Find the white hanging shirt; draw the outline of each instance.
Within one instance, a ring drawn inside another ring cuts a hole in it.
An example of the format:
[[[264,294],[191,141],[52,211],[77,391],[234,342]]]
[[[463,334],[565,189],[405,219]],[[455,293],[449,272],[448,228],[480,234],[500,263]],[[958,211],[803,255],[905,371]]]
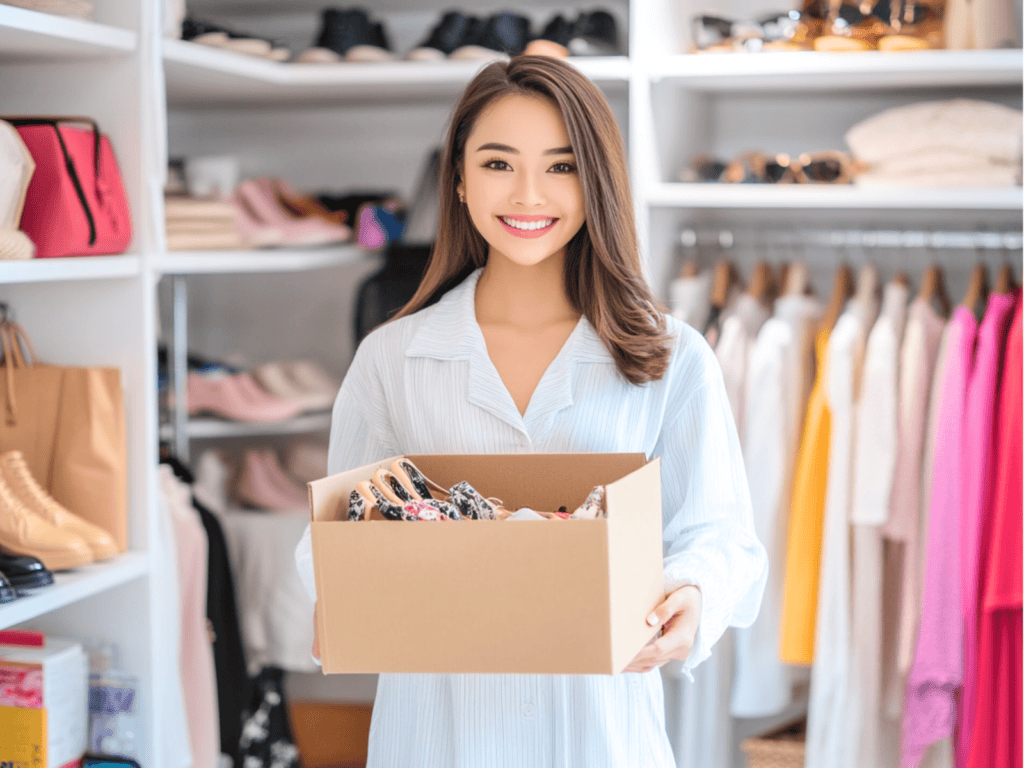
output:
[[[702,590],[701,626],[684,671],[703,661],[728,625],[748,626],[757,616],[767,574],[767,554],[754,533],[742,456],[717,361],[700,334],[669,317],[667,325],[676,338],[669,368],[662,380],[635,387],[620,377],[610,354],[586,318],[582,318],[541,379],[522,416],[489,357],[473,304],[479,269],[432,306],[373,331],[358,348],[333,411],[329,466],[333,474],[399,453],[640,452],[661,458],[666,593],[689,583]],[[675,765],[665,732],[662,676],[656,672],[613,676],[380,674],[370,734],[368,768],[411,766],[430,768],[520,766],[524,768],[670,767]],[[315,595],[309,528],[296,550],[297,565],[309,592]]]
[[[831,417],[831,430],[822,545],[822,558],[815,632],[815,646],[808,711],[805,768],[857,768],[855,745],[860,736],[851,714],[851,686],[859,683],[850,679],[851,636],[850,615],[850,500],[856,383],[862,366],[867,333],[877,312],[877,303],[854,299],[850,301],[829,337],[825,390]]]
[[[885,288],[882,310],[868,337],[858,400],[855,408],[856,418],[853,463],[852,510],[852,625],[856,628],[852,635],[851,677],[853,681],[851,707],[858,707],[851,715],[858,718],[860,738],[852,748],[858,751],[857,768],[883,768],[896,762],[884,759],[881,737],[882,598],[883,556],[881,525],[887,520],[896,460],[898,384],[898,360],[909,293],[906,286],[891,281]]]
[[[702,333],[706,328],[711,312],[710,296],[711,286],[711,272],[707,270],[693,277],[680,277],[673,280],[670,284],[670,307],[673,316],[681,320]]]
[[[744,394],[746,431],[743,449],[750,486],[756,533],[767,549],[770,562],[785,564],[790,499],[802,419],[806,405],[805,382],[810,380],[815,325],[822,312],[819,301],[807,296],[784,296],[777,301],[775,315],[763,325],[752,348]],[[781,630],[780,623],[785,571],[783,566],[771,569],[759,617],[751,627],[735,631],[736,675],[732,691],[731,710],[735,717],[765,717],[779,713],[791,703],[795,670],[781,660],[780,647]]]

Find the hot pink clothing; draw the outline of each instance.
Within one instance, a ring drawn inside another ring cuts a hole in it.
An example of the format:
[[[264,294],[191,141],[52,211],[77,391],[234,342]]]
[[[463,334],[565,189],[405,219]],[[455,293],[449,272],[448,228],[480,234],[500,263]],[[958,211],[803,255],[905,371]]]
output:
[[[1024,548],[1024,512],[1022,468],[1022,400],[1024,393],[1022,382],[1022,326],[1021,306],[1018,300],[1006,349],[996,422],[997,446],[994,461],[997,465],[995,487],[990,506],[986,511],[992,522],[983,533],[988,543],[988,561],[981,574],[982,612],[980,622],[978,663],[979,667],[974,727],[971,739],[969,761],[960,768],[1020,768],[1024,763],[1021,648],[1024,641],[1022,610],[1024,595],[1022,552]]]
[[[969,309],[958,307],[950,323],[947,347],[939,393],[939,407],[933,446],[932,485],[930,499],[923,601],[914,658],[907,682],[902,730],[901,761],[902,768],[917,768],[928,746],[952,734],[956,718],[955,691],[962,679],[962,624],[959,567],[960,549],[959,532],[962,422],[966,392],[972,365],[977,323]]]
[[[995,448],[995,415],[1001,361],[1014,298],[1008,294],[991,294],[977,338],[974,367],[968,384],[962,430],[961,512],[960,522],[961,540],[960,567],[961,600],[963,617],[963,688],[961,716],[958,725],[961,737],[957,745],[957,765],[966,765],[969,749],[969,739],[961,736],[972,733],[976,703],[979,603],[979,556],[987,560],[987,555],[980,550],[981,532],[991,516],[985,512],[990,509],[996,469],[993,455]]]

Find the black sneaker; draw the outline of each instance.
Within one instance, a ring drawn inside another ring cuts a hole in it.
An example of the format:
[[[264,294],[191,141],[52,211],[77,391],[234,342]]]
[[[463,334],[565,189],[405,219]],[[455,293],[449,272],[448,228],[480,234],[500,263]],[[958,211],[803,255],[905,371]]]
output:
[[[296,60],[303,63],[329,63],[341,61],[384,61],[392,58],[382,25],[373,23],[365,10],[360,8],[348,9],[327,8],[322,12],[321,29],[314,46],[301,54]]]
[[[549,21],[539,36],[530,41],[524,52],[527,55],[538,55],[562,58],[569,56],[567,45],[572,36],[575,29],[575,24],[569,21],[559,14]]]
[[[493,15],[472,31],[463,45],[451,54],[450,59],[472,59],[503,58],[517,55],[523,52],[530,38],[530,22],[526,17],[512,12],[501,12]]]
[[[568,41],[567,48],[572,55],[585,56],[608,56],[621,54],[618,45],[617,26],[614,18],[607,11],[597,11],[590,13],[581,13],[575,24],[571,39]]]
[[[450,11],[445,13],[426,40],[411,51],[406,57],[407,59],[425,61],[442,59],[460,47],[465,44],[475,25],[479,28],[479,20],[475,17],[456,11]]]

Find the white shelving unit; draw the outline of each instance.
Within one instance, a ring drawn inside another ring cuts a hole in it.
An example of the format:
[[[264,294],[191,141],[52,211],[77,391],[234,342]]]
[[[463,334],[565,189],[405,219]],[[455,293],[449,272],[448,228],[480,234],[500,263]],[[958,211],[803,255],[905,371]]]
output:
[[[340,322],[308,333],[333,354],[345,355],[350,307],[339,295],[352,292],[351,270],[369,262],[355,247],[300,251],[169,253],[162,249],[163,177],[169,155],[237,153],[246,174],[279,174],[301,187],[393,188],[409,193],[427,153],[439,141],[448,111],[480,65],[462,62],[316,65],[280,64],[161,37],[158,4],[137,0],[96,0],[97,22],[81,22],[0,5],[0,114],[84,114],[94,116],[115,146],[133,213],[135,235],[128,255],[0,263],[0,300],[12,306],[46,362],[118,366],[123,372],[129,445],[130,551],[120,558],[59,576],[55,587],[0,608],[0,627],[37,627],[65,636],[106,637],[121,643],[125,664],[140,676],[147,734],[140,761],[145,768],[163,768],[174,749],[163,736],[165,694],[176,673],[165,657],[159,618],[176,607],[160,603],[164,541],[160,541],[157,443],[175,434],[158,424],[156,379],[157,285],[161,279],[219,286],[203,294],[227,303],[246,280],[256,281],[273,327],[309,321],[302,302],[293,301],[286,316],[275,314],[272,281],[307,280],[309,305],[329,306]],[[703,224],[722,227],[770,218],[779,229],[812,221],[816,230],[864,221],[892,231],[930,217],[974,230],[984,227],[1021,230],[1022,189],[886,189],[676,184],[680,167],[697,151],[724,156],[768,142],[801,144],[763,148],[790,152],[842,146],[842,134],[856,121],[888,106],[922,99],[974,95],[1021,106],[1022,51],[917,52],[913,53],[688,55],[688,15],[698,7],[668,0],[612,0],[629,20],[628,56],[572,61],[607,93],[627,140],[638,222],[650,279],[663,298],[675,265],[679,228]],[[329,413],[307,415],[276,426],[183,419],[176,424],[184,439],[215,439],[300,433],[328,428]],[[196,3],[238,21],[307,14],[312,34],[319,3],[209,1]],[[432,0],[387,0],[380,12],[431,18],[445,8]]]
[[[186,422],[185,431],[189,439],[212,439],[262,437],[305,434],[329,429],[331,421],[330,411],[306,414],[280,422],[252,423],[199,418],[190,419]],[[168,441],[174,438],[173,424],[164,424],[160,429],[161,438]]]

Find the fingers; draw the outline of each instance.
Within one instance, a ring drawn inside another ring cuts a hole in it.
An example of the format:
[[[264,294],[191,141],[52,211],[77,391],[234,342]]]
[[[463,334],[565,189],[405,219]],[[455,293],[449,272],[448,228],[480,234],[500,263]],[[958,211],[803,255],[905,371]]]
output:
[[[646,672],[661,666],[672,660],[685,660],[692,649],[700,619],[700,609],[701,597],[699,589],[693,586],[684,586],[670,594],[652,613],[648,618],[648,624],[661,628],[661,635],[656,637],[641,649],[637,656],[623,671],[629,672]]]

